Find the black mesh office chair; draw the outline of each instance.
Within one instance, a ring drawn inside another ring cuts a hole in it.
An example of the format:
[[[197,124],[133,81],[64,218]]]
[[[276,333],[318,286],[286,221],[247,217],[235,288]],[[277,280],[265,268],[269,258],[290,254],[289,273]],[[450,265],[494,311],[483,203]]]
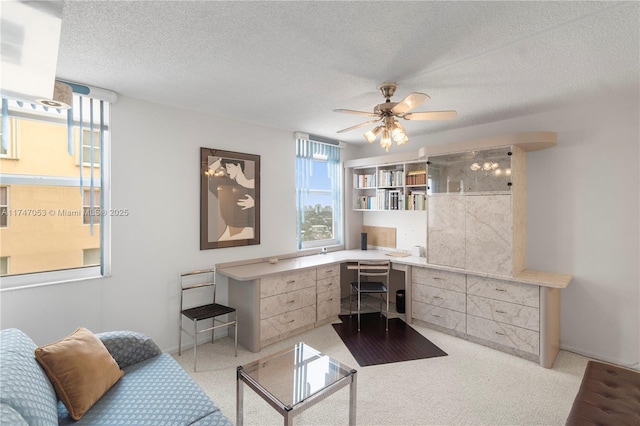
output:
[[[390,261],[386,260],[372,260],[370,261],[359,261],[357,265],[357,281],[351,282],[350,303],[350,315],[352,312],[352,304],[351,299],[354,292],[357,294],[357,304],[358,332],[360,329],[361,294],[384,294],[386,303],[386,329],[388,332],[389,304],[389,283]],[[382,298],[380,298],[380,312],[382,316]]]
[[[235,356],[237,356],[237,316],[236,309],[215,302],[216,293],[215,274],[215,269],[207,269],[181,273],[179,274],[181,290],[179,332],[179,357],[181,353],[182,333],[185,333],[193,338],[194,362],[194,371],[196,371],[197,359],[197,337],[200,333],[211,331],[213,344],[215,330],[222,327],[234,326],[235,338]],[[211,286],[213,293],[213,303],[191,307],[185,309],[184,305],[185,293],[192,290],[207,288]],[[188,330],[183,327],[183,317],[193,322],[193,334]],[[199,330],[198,323],[205,320],[212,320],[210,327]],[[229,320],[225,321],[218,318],[218,317],[229,314],[233,314],[233,320]]]

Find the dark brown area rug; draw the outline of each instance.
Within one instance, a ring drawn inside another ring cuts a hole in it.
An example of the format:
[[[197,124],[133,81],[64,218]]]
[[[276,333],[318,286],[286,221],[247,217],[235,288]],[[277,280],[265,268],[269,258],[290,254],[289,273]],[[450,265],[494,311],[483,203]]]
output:
[[[446,353],[399,318],[389,318],[389,331],[385,331],[385,318],[377,313],[361,314],[361,331],[357,332],[357,314],[339,316],[342,323],[333,324],[334,328],[360,366],[366,366],[413,360],[444,356],[448,356]]]

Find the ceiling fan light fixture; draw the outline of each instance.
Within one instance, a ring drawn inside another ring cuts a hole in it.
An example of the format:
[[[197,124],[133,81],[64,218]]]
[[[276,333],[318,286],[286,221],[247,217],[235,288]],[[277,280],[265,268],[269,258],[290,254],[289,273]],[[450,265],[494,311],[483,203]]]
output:
[[[378,135],[382,129],[382,127],[381,126],[377,126],[373,129],[368,131],[364,134],[364,138],[370,143],[373,143]]]
[[[387,151],[394,141],[399,145],[403,145],[409,141],[406,131],[396,118],[401,118],[407,120],[448,120],[456,117],[457,111],[408,112],[431,97],[421,92],[412,92],[399,102],[390,102],[397,88],[396,83],[386,82],[379,87],[380,91],[385,99],[385,103],[376,104],[372,112],[344,109],[333,109],[338,112],[374,117],[374,119],[338,131],[337,133],[347,132],[374,123],[382,123],[372,130],[365,132],[363,136],[368,143],[373,143],[379,133],[383,132],[380,142],[381,146]]]
[[[399,145],[403,142],[405,138],[407,138],[406,132],[402,125],[401,124],[396,122],[394,128],[391,133],[391,135],[394,141]]]
[[[405,135],[403,139],[399,141],[397,141],[397,145],[399,146],[404,144],[408,142],[409,140],[409,138]]]
[[[392,144],[391,140],[388,129],[384,129],[382,137],[380,143],[381,147],[385,149],[388,153],[389,148]]]

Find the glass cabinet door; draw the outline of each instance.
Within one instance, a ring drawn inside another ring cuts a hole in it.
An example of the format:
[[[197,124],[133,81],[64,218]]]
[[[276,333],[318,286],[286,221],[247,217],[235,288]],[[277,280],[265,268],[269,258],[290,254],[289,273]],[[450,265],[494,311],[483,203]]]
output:
[[[509,147],[465,152],[429,157],[428,164],[429,194],[448,193],[493,192],[511,191],[511,153]]]

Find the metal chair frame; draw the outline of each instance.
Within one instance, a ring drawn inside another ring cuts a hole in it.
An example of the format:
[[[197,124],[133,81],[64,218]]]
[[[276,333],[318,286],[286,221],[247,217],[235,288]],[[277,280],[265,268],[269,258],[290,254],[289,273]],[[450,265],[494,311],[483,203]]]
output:
[[[234,326],[235,335],[234,339],[235,343],[235,355],[237,358],[237,338],[238,334],[237,319],[237,313],[235,308],[216,303],[216,294],[215,269],[206,269],[180,273],[179,278],[181,290],[180,295],[179,341],[179,356],[181,355],[182,341],[182,333],[185,333],[193,338],[194,366],[194,372],[196,371],[197,361],[197,336],[202,333],[210,331],[212,335],[211,340],[213,344],[216,329],[224,327]],[[188,308],[184,308],[184,295],[187,291],[206,288],[207,287],[212,287],[213,293],[213,299],[212,303]],[[184,284],[188,278],[200,275],[205,277],[207,273],[212,277],[203,282],[199,282],[192,284]],[[183,317],[193,321],[193,334],[188,330],[183,327]],[[212,326],[204,329],[198,330],[198,321],[212,320]],[[233,321],[224,321],[217,318],[217,317],[230,314],[233,313],[234,317]]]
[[[368,261],[358,261],[356,270],[357,280],[351,283],[350,301],[349,306],[351,316],[353,303],[352,304],[353,289],[357,294],[357,304],[358,332],[360,329],[361,294],[384,294],[386,302],[386,310],[385,314],[386,320],[386,331],[388,331],[389,309],[389,287],[390,261],[386,260],[370,260]],[[379,278],[384,277],[384,283],[381,281],[368,281],[372,277]],[[380,301],[380,313],[382,316],[382,298]]]

